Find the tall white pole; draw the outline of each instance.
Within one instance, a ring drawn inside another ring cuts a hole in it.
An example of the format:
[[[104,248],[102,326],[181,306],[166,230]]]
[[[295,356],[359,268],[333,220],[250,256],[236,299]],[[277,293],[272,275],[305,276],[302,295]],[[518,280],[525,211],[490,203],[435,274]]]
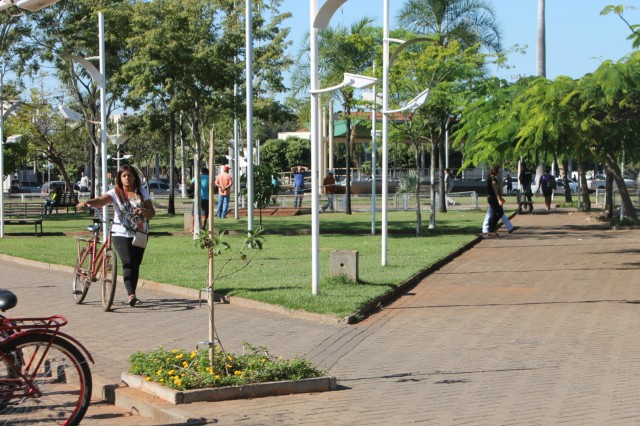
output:
[[[234,217],[236,220],[239,219],[239,210],[240,174],[240,170],[238,162],[239,160],[239,138],[238,119],[237,114],[238,113],[234,112],[234,123],[233,130],[234,134],[233,147],[233,171],[234,193]],[[234,99],[237,98],[238,92],[238,87],[237,82],[234,86]]]
[[[253,107],[252,84],[252,11],[251,0],[246,0],[246,15],[245,19],[246,33],[246,53],[245,57],[246,63],[246,117],[247,165],[247,227],[250,232],[254,227],[254,191],[253,168]]]
[[[99,12],[98,16],[99,20],[99,45],[100,67],[101,80],[100,83],[100,103],[101,125],[101,176],[102,184],[101,193],[104,194],[107,192],[107,131],[106,96],[106,67],[104,41],[104,18],[102,12]],[[108,212],[106,205],[103,209],[103,216],[105,220],[103,224],[103,235],[105,239],[108,230],[106,221]]]
[[[371,147],[372,152],[371,157],[372,169],[371,176],[372,180],[371,191],[371,234],[375,236],[376,195],[376,164],[377,160],[376,131],[376,121],[377,97],[376,84],[373,87],[373,99],[372,122],[372,130],[371,134],[372,138]],[[373,68],[375,76],[375,63]]]
[[[4,115],[3,82],[3,73],[0,73],[0,238],[4,238],[4,152],[3,154],[4,146]]]
[[[387,206],[388,190],[388,119],[387,114],[383,113],[382,116],[382,190],[381,247],[381,266],[387,266],[387,245],[388,223],[388,210]],[[382,111],[388,111],[388,98],[389,50],[389,0],[384,0],[383,5],[383,100]]]
[[[319,89],[318,68],[318,29],[314,27],[314,21],[318,11],[318,4],[317,0],[310,0],[310,89],[311,135],[311,163],[310,168],[312,175],[311,187],[312,191],[312,248],[312,294],[317,295],[319,291],[319,210],[318,157],[319,123],[318,117],[319,109],[319,94],[313,92]]]

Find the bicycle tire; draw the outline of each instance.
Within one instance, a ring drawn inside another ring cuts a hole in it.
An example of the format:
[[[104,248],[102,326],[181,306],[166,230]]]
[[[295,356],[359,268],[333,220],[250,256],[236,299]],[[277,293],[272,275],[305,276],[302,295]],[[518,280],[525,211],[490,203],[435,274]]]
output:
[[[91,270],[91,256],[84,254],[88,251],[87,247],[83,247],[79,253],[73,276],[72,287],[72,293],[76,304],[81,304],[84,300],[88,292],[90,284],[90,279],[86,276]]]
[[[110,310],[114,300],[117,280],[117,255],[114,249],[109,248],[105,250],[103,261],[101,295],[103,310],[106,311]]]
[[[83,354],[74,344],[59,336],[54,337],[50,334],[38,334],[34,333],[21,336],[0,347],[0,421],[1,425],[59,424],[74,426],[80,423],[89,407],[92,389],[92,379],[89,365]],[[16,364],[13,359],[24,360]]]

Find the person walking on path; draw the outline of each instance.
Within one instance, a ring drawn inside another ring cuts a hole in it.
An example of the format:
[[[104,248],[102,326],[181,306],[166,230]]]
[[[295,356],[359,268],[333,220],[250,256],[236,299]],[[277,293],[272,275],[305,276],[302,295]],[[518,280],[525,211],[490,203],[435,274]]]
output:
[[[146,249],[132,245],[133,238],[137,230],[147,231],[147,221],[155,217],[155,211],[150,196],[142,186],[140,177],[133,166],[127,164],[121,167],[117,174],[115,188],[98,197],[78,203],[77,207],[83,209],[88,207],[101,208],[110,203],[114,205],[114,212],[113,225],[111,229],[112,237],[112,244],[122,263],[124,285],[127,292],[129,305],[133,307],[140,302],[136,295],[140,266]]]
[[[488,236],[491,238],[495,238],[500,235],[496,232],[498,222],[504,214],[503,206],[505,202],[501,194],[498,178],[499,166],[495,165],[490,168],[488,178],[487,176],[487,181],[488,203],[491,210],[488,226]]]
[[[550,168],[547,167],[544,172],[540,179],[538,184],[537,191],[541,190],[544,197],[546,208],[549,211],[551,207],[551,201],[553,193],[557,186],[555,178],[550,172]]]
[[[209,187],[210,181],[209,172],[208,168],[204,167],[201,169],[200,180],[200,202],[199,215],[202,219],[201,229],[206,229],[209,213]],[[191,186],[193,189],[195,182],[195,177],[191,181]]]
[[[233,180],[229,173],[229,166],[225,165],[223,168],[223,172],[216,177],[215,184],[218,188],[218,200],[216,217],[221,218],[226,218],[229,208],[230,193],[230,189],[233,184]]]
[[[507,173],[506,178],[506,186],[507,194],[505,195],[511,195],[513,189],[511,176],[509,175],[511,174]]]
[[[335,179],[332,170],[328,170],[326,176],[323,181],[323,185],[327,198],[327,202],[322,208],[323,211],[329,210],[332,211],[334,210],[334,199],[336,187]]]
[[[305,186],[304,179],[306,175],[307,169],[306,167],[299,165],[290,169],[293,175],[294,185],[294,208],[298,208],[302,207],[302,203]]]
[[[446,195],[445,197],[446,201],[446,204],[449,205],[455,206],[456,202],[451,198],[447,195],[451,193],[455,183],[451,172],[450,169],[446,168],[444,172],[445,191]]]

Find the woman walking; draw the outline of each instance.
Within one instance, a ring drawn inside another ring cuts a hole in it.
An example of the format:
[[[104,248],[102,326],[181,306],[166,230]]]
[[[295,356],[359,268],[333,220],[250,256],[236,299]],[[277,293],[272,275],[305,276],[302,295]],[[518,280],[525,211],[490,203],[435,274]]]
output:
[[[111,230],[112,236],[112,243],[122,263],[124,284],[128,295],[128,302],[131,307],[141,302],[136,296],[136,291],[140,267],[144,254],[145,248],[133,245],[134,236],[137,230],[147,231],[146,227],[147,221],[155,216],[155,211],[150,197],[146,190],[142,187],[140,178],[134,167],[130,165],[123,165],[117,173],[115,187],[99,197],[82,202],[77,205],[78,208],[85,208],[89,207],[100,208],[112,203],[114,207],[114,218]]]

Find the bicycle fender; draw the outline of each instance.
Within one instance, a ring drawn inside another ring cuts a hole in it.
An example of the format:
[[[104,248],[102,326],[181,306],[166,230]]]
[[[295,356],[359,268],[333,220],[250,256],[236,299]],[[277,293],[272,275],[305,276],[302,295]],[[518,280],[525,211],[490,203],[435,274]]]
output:
[[[0,342],[0,348],[18,338],[25,335],[37,334],[41,335],[43,334],[51,336],[52,338],[59,337],[63,339],[76,346],[79,350],[85,354],[91,363],[96,364],[91,354],[85,346],[73,337],[63,332],[43,329],[34,329],[30,330],[25,330],[11,335]]]

